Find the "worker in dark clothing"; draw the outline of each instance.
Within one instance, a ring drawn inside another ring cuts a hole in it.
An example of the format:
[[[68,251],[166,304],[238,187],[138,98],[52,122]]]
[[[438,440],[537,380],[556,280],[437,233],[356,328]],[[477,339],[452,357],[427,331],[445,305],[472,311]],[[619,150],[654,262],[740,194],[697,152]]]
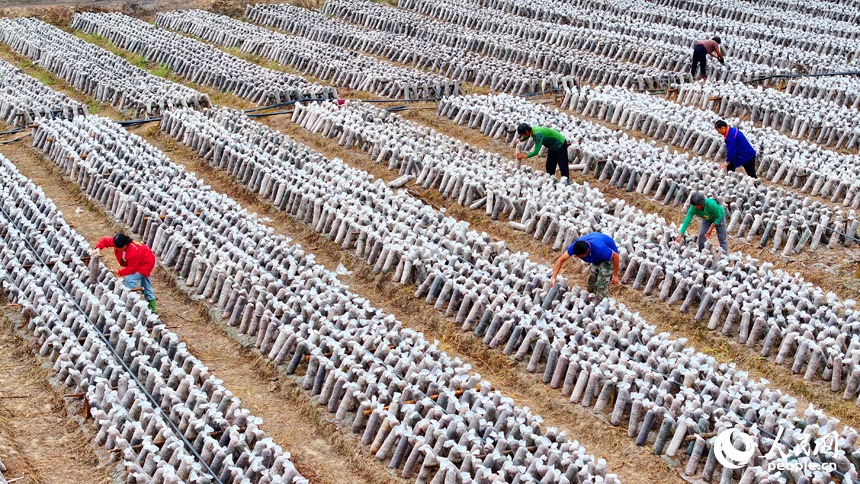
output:
[[[156,314],[156,298],[150,280],[150,276],[155,265],[156,259],[150,248],[133,240],[125,234],[120,233],[113,237],[107,237],[100,239],[92,253],[100,255],[101,249],[113,247],[118,263],[124,268],[118,271],[110,270],[116,275],[125,278],[124,282],[127,288],[132,289],[142,288],[143,296],[148,302],[149,309]]]
[[[729,127],[726,122],[722,120],[718,120],[715,124],[715,128],[725,139],[727,152],[726,157],[726,163],[722,164],[720,168],[725,168],[731,171],[735,171],[737,167],[742,166],[750,177],[757,179],[756,168],[755,169],[757,153],[743,134],[737,128]]]
[[[555,285],[556,279],[563,265],[570,257],[575,255],[585,262],[591,264],[586,290],[597,295],[600,300],[608,296],[608,284],[619,285],[618,273],[620,261],[617,246],[612,238],[599,232],[593,232],[577,239],[557,260],[554,266],[551,281],[551,287]]]
[[[547,147],[548,152],[546,164],[546,170],[551,176],[555,176],[556,166],[560,169],[562,177],[568,180],[565,182],[570,185],[568,158],[568,150],[569,144],[561,133],[555,130],[549,128],[536,126],[533,128],[526,123],[522,123],[517,127],[517,132],[520,138],[517,143],[524,142],[531,136],[534,140],[534,149],[528,154],[518,152],[515,158],[520,159],[530,158],[538,154],[543,146]]]
[[[694,216],[698,216],[702,218],[698,239],[698,247],[700,252],[704,248],[704,244],[707,238],[711,235],[712,231],[716,228],[720,246],[727,255],[728,253],[728,245],[726,229],[725,210],[714,200],[710,198],[706,198],[701,193],[697,192],[691,196],[691,204],[685,219],[680,230],[680,234],[676,240],[676,243],[680,243]]]
[[[721,64],[725,64],[724,58],[720,48],[721,40],[717,35],[711,39],[699,42],[694,49],[692,60],[691,75],[695,80],[697,67],[701,66],[700,69],[702,80],[706,80],[707,56],[710,55],[718,59]]]

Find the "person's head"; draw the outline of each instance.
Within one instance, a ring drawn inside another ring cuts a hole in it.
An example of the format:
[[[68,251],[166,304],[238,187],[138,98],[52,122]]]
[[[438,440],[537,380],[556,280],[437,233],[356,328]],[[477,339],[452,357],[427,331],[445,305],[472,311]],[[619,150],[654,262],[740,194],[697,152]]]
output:
[[[582,241],[578,241],[574,243],[573,249],[574,255],[580,258],[587,256],[590,249],[588,242]]]
[[[719,36],[715,36],[711,39],[714,40],[717,44],[721,44],[721,40]]]
[[[704,195],[699,192],[695,192],[691,197],[691,203],[696,209],[700,210],[704,210],[705,199]]]
[[[715,127],[718,132],[722,135],[725,136],[729,128],[727,124],[724,120],[719,120],[715,122]]]
[[[126,235],[122,233],[118,233],[113,239],[114,244],[115,248],[121,250],[125,250],[130,243],[132,242],[131,238]]]
[[[524,139],[532,135],[532,130],[531,126],[525,123],[520,123],[517,129],[517,134],[521,137],[519,138]]]

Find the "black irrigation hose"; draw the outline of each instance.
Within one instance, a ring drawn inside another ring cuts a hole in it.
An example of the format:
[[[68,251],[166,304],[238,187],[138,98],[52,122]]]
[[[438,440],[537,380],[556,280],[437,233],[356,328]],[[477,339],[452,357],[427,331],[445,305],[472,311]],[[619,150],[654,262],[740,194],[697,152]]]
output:
[[[524,97],[524,98],[537,96],[545,94],[563,91],[562,89],[551,89],[553,90],[549,90],[531,93],[517,95],[517,97]]]
[[[838,234],[842,235],[847,238],[853,240],[859,244],[860,244],[860,239],[854,237],[842,232],[836,230],[826,226],[825,225],[825,229]]]
[[[0,142],[0,145],[3,145],[12,143],[20,140],[32,135],[32,133],[28,133],[20,137],[10,140],[2,142]]]
[[[249,114],[245,113],[245,115],[249,118],[257,118],[276,115],[283,114],[290,114],[294,111],[290,110],[288,111],[280,111],[268,113],[253,113]]]
[[[49,271],[58,283],[58,287],[68,296],[68,300],[74,305],[83,316],[122,367],[138,386],[140,390],[148,399],[155,409],[157,409],[164,421],[168,424],[175,435],[179,437],[190,452],[211,476],[217,484],[223,484],[219,477],[203,459],[184,435],[171,420],[151,394],[123,360],[104,334],[88,316],[86,312],[79,306],[75,299],[66,289],[64,285],[59,283],[59,277],[49,267]],[[37,260],[46,267],[48,266],[28,240],[25,233],[4,209],[1,205],[0,211],[9,222],[21,235],[21,240],[23,240]]]
[[[242,113],[254,118],[279,114],[289,114],[294,111],[282,111],[271,113],[261,114],[252,114],[258,112],[305,102],[347,101],[348,100],[321,98],[305,99],[291,101],[242,111]],[[416,99],[364,99],[356,100],[361,102],[374,103],[407,102],[428,102],[442,100],[441,96],[436,98]],[[154,118],[149,118],[120,121],[113,121],[121,126],[132,127],[151,122],[162,121],[159,116]],[[405,106],[398,106],[398,108],[405,108]],[[401,109],[388,109],[392,111]]]
[[[63,287],[63,291],[70,296],[71,301],[93,327],[99,336],[148,398],[160,412],[164,418],[196,458],[202,463],[218,484],[223,484],[208,465],[203,460],[190,443],[166,415],[151,395],[119,356],[101,331],[94,324]],[[250,117],[254,118],[280,114],[289,114],[293,111],[282,111],[271,113],[252,114],[258,111],[294,104],[298,102],[329,101],[338,101],[334,99],[305,99],[242,111]],[[161,117],[126,121],[113,121],[123,126],[133,126],[161,120]],[[430,99],[390,100],[360,100],[364,102],[417,102],[437,100],[442,98]],[[47,266],[26,238],[21,237],[42,264]],[[683,383],[672,380],[669,376],[661,373],[655,369],[651,371],[662,376],[671,383],[683,386]],[[542,94],[560,91],[560,89],[540,92],[518,96],[521,97],[530,97]],[[23,233],[0,205],[0,210],[3,214],[15,227],[19,232]],[[826,229],[844,236],[860,243],[860,239],[855,238],[825,226]],[[385,109],[389,111],[397,111],[416,108],[408,108],[404,105]],[[739,416],[751,426],[757,426],[757,423],[748,420],[743,416]],[[759,427],[761,432],[775,438],[776,435]],[[846,474],[837,470],[833,471],[845,480]],[[796,448],[784,440],[779,440],[793,450]],[[13,140],[0,143],[4,144],[19,140],[29,135],[29,134]],[[809,456],[815,462],[822,464],[819,459]],[[27,127],[22,127],[9,132],[17,132]],[[834,75],[843,75],[841,74],[820,74],[815,76]],[[860,484],[860,481],[851,479],[854,484]],[[724,410],[731,411],[728,407],[719,406]],[[464,258],[457,256],[462,260],[468,263]],[[399,377],[404,380],[406,379],[394,372]],[[56,274],[51,271],[52,275],[56,278]],[[845,74],[860,74],[859,72]],[[444,408],[443,413],[448,413]],[[694,436],[699,432],[693,432]],[[603,344],[608,346],[608,342]]]
[[[17,133],[25,130],[29,128],[30,127],[26,125],[6,131],[2,132],[0,132],[0,135]]]
[[[754,83],[759,82],[770,79],[781,78],[790,78],[813,77],[826,77],[830,76],[851,75],[860,75],[860,71],[851,71],[847,72],[829,73],[807,74],[795,74],[775,75],[754,79],[747,81],[742,81],[745,83]]]
[[[355,101],[371,103],[380,103],[403,102],[431,102],[441,100],[445,97],[436,97],[434,98],[410,99],[372,99],[366,100],[360,99]],[[337,100],[340,101],[349,101],[352,99]]]
[[[299,102],[332,101],[336,99],[320,98],[316,98],[314,99],[309,99],[295,100],[287,102],[251,109],[242,112],[246,114],[280,107],[288,106]]]
[[[113,121],[117,124],[124,127],[132,127],[148,123],[150,122],[161,121],[162,118],[158,117],[159,118],[148,118],[132,120],[122,121]]]

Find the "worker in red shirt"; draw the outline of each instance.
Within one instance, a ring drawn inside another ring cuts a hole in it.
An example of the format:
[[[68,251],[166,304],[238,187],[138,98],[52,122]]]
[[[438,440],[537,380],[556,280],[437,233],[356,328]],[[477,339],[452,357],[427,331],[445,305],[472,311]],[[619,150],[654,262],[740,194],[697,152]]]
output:
[[[707,56],[710,55],[718,59],[720,63],[725,64],[724,58],[720,48],[721,41],[720,37],[716,36],[710,39],[699,42],[694,49],[691,68],[691,76],[695,79],[697,67],[700,67],[701,79],[706,81]]]
[[[118,271],[111,270],[115,275],[125,277],[124,282],[127,288],[132,289],[142,287],[144,298],[148,301],[150,310],[157,315],[156,301],[149,277],[155,265],[155,256],[149,247],[134,241],[127,235],[120,233],[113,237],[102,238],[97,244],[91,255],[100,254],[102,248],[113,247],[117,261],[124,268]]]

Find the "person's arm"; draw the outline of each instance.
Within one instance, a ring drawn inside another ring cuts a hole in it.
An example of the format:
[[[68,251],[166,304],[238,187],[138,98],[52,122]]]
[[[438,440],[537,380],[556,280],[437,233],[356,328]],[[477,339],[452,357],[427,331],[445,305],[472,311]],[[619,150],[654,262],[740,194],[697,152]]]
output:
[[[688,227],[692,220],[694,211],[694,207],[691,205],[688,210],[688,212],[680,230],[680,234],[676,240],[676,242],[680,242]]]
[[[616,252],[612,252],[613,271],[613,275],[611,281],[611,285],[619,285],[619,280],[618,276],[620,260],[619,254]]]
[[[109,247],[114,247],[113,240],[111,237],[106,237],[99,240],[96,245],[94,250],[91,252],[91,256],[96,254],[100,255],[100,250]]]
[[[722,59],[721,45],[717,44],[716,47],[713,52],[710,53],[711,56],[718,59]]]
[[[557,276],[559,273],[563,265],[571,256],[565,251],[557,260],[554,266],[551,281],[551,287],[555,286]],[[616,273],[617,271],[617,262],[616,264]]]
[[[537,155],[539,153],[543,143],[543,135],[539,133],[534,133],[533,137],[535,141],[534,147],[532,151],[526,155],[527,159]]]

